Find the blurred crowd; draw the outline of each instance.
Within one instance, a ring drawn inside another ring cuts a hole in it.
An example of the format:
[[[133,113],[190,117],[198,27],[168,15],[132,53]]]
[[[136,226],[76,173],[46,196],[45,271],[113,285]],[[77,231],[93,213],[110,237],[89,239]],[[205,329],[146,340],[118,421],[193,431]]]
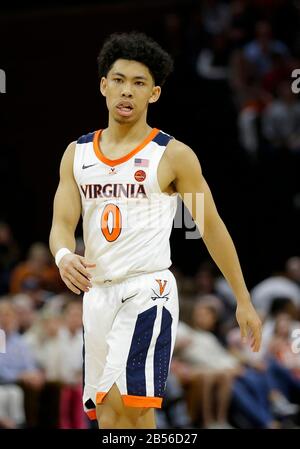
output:
[[[299,96],[290,89],[293,81],[292,72],[300,67],[300,6],[298,1],[279,0],[203,0],[190,2],[190,10],[185,14],[174,13],[167,16],[165,28],[169,47],[184,74],[188,66],[200,78],[215,86],[215,94],[218,95],[220,86],[229,86],[236,110],[240,144],[253,159],[261,153],[268,154],[280,151],[285,151],[295,154],[300,152],[300,111]],[[216,98],[211,101],[217,104]]]
[[[174,354],[162,409],[156,411],[158,428],[279,428],[294,427],[299,424],[300,408],[300,340],[300,306],[300,257],[294,256],[288,259],[282,272],[272,274],[253,288],[251,292],[253,302],[263,321],[263,343],[260,353],[252,353],[247,344],[242,344],[235,317],[235,300],[231,290],[212,262],[208,261],[199,266],[195,276],[187,277],[176,266],[171,268],[177,280],[180,304],[180,318]],[[20,261],[20,252],[10,227],[6,222],[0,222],[0,326],[6,337],[5,345],[0,346],[0,428],[90,428],[93,424],[83,415],[81,399],[83,371],[82,298],[69,292],[61,281],[59,273],[47,246],[39,241],[30,246],[26,259]],[[82,239],[78,238],[76,251],[83,255],[84,248]]]

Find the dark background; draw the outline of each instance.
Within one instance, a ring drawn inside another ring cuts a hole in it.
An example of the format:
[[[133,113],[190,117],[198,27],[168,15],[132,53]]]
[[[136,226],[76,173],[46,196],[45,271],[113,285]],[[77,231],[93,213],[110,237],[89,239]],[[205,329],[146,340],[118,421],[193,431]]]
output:
[[[254,161],[239,145],[237,135],[237,113],[233,101],[230,86],[223,82],[211,82],[197,77],[194,67],[195,58],[202,45],[201,34],[197,32],[197,8],[199,1],[155,1],[149,2],[94,2],[46,3],[30,2],[25,5],[12,2],[2,4],[0,22],[0,68],[6,70],[7,94],[0,94],[0,179],[1,201],[0,217],[11,225],[24,256],[31,242],[40,240],[47,242],[51,224],[53,198],[58,181],[59,162],[67,145],[81,135],[107,125],[107,114],[104,101],[99,94],[96,58],[105,37],[112,32],[137,30],[145,32],[159,41],[175,58],[175,70],[164,88],[160,102],[149,109],[149,124],[164,130],[192,147],[199,157],[203,171],[213,193],[218,209],[234,240],[248,285],[252,286],[275,270],[282,269],[285,260],[299,251],[299,206],[296,201],[299,184],[299,160],[284,153],[271,158],[260,155]],[[183,231],[174,229],[172,237],[172,261],[187,274],[194,274],[199,264],[209,256],[201,240],[185,240]],[[287,18],[280,17],[280,12],[271,18],[278,34],[287,44],[294,37],[285,30],[295,18],[292,7],[285,9]]]

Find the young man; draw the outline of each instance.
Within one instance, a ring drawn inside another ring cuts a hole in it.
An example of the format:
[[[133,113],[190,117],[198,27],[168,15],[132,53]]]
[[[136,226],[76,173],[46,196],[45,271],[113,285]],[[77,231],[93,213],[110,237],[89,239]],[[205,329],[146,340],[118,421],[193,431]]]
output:
[[[261,336],[261,323],[251,303],[233,243],[217,211],[209,188],[202,174],[198,158],[189,147],[156,128],[152,129],[147,123],[147,106],[159,99],[161,87],[172,68],[172,59],[158,44],[142,33],[112,34],[105,43],[98,57],[101,93],[105,97],[109,115],[108,128],[85,135],[69,145],[63,156],[60,169],[60,181],[54,200],[53,222],[50,237],[50,247],[60,271],[61,277],[70,290],[78,294],[83,290],[83,319],[85,340],[84,409],[90,418],[97,419],[101,428],[155,428],[154,409],[161,406],[176,334],[178,319],[178,298],[175,278],[168,269],[171,265],[169,239],[176,208],[178,193],[184,199],[186,192],[194,199],[190,211],[200,230],[200,220],[196,213],[196,201],[199,194],[204,194],[204,241],[212,257],[233,289],[237,300],[236,315],[244,340],[250,330],[252,350],[259,351]],[[75,231],[82,211],[85,249],[85,258],[75,254]]]

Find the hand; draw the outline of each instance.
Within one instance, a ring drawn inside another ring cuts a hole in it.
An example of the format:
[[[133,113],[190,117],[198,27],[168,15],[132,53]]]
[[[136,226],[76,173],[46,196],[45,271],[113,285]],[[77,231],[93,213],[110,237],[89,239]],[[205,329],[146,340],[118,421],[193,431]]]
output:
[[[260,319],[251,302],[249,297],[249,299],[246,303],[238,304],[236,311],[236,318],[240,328],[242,341],[246,344],[249,331],[250,331],[251,343],[251,348],[253,352],[258,352],[261,344],[262,324]]]
[[[88,292],[90,287],[93,287],[90,281],[91,277],[90,273],[85,268],[93,268],[97,265],[86,261],[84,257],[74,254],[66,254],[61,260],[59,264],[59,269],[61,277],[64,282],[70,290],[79,295],[81,291]]]

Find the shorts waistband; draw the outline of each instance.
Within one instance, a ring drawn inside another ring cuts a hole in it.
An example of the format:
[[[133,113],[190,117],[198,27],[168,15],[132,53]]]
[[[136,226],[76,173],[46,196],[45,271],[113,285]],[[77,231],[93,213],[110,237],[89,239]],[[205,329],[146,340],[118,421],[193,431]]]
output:
[[[146,275],[150,275],[154,273],[159,273],[170,269],[166,268],[164,269],[151,272],[145,272],[135,273],[131,275],[127,275],[126,277],[115,278],[111,279],[108,276],[106,279],[102,280],[92,280],[93,286],[98,287],[109,287],[113,285],[119,284],[127,280],[129,280],[142,276]]]

